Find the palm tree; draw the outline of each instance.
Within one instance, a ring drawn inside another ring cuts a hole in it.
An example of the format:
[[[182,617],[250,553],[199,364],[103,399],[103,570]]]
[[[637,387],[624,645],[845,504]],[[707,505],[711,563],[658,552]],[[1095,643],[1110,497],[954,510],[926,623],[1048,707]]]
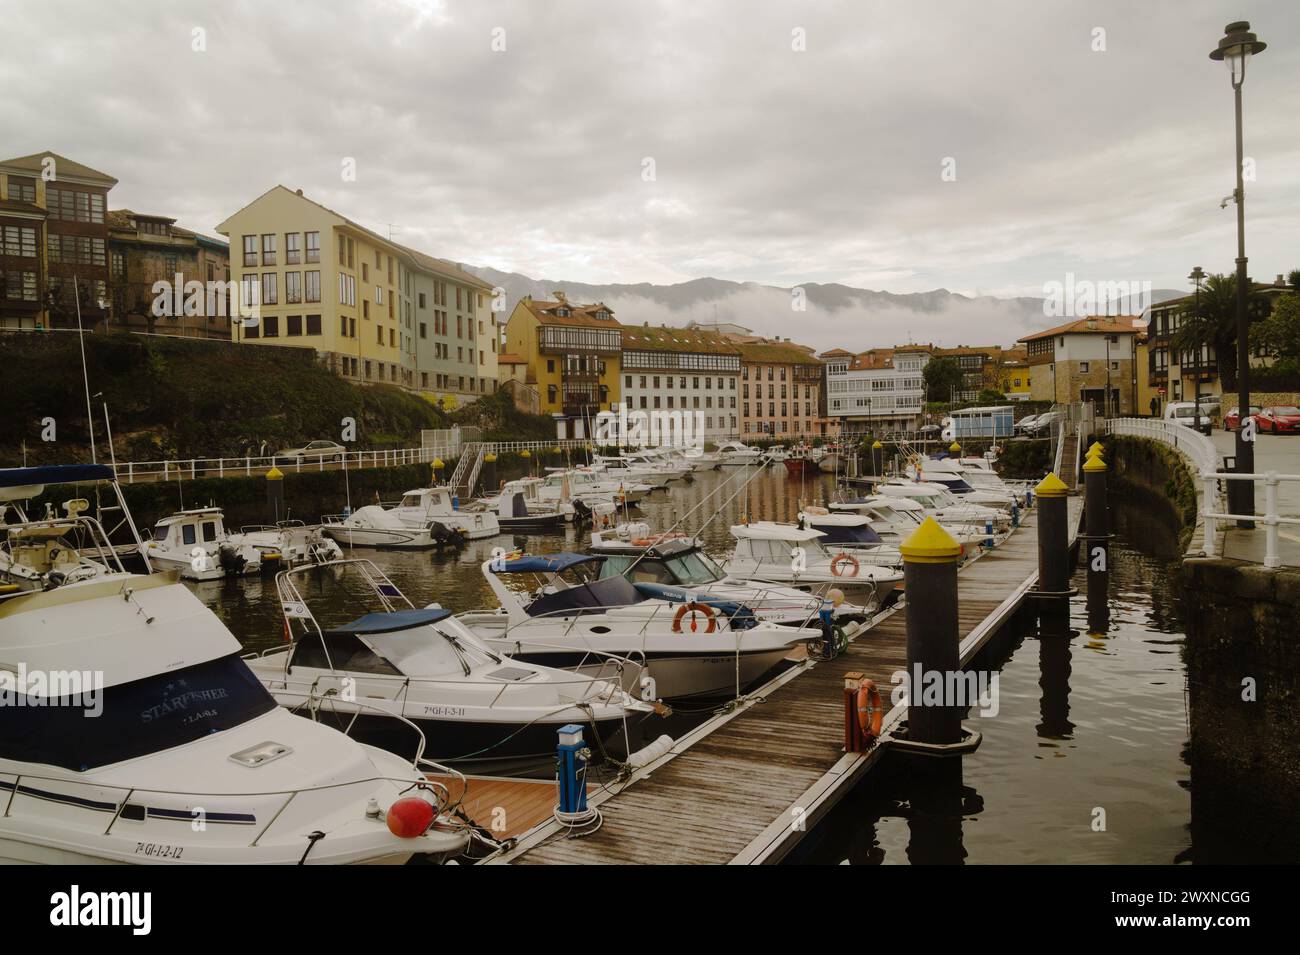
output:
[[[1199,311],[1193,306],[1183,313],[1180,326],[1173,338],[1173,345],[1179,349],[1194,350],[1207,345],[1212,347],[1216,355],[1221,385],[1225,391],[1235,389],[1237,375],[1236,344],[1237,338],[1236,315],[1236,274],[1215,274],[1208,277],[1201,289]],[[1247,308],[1249,322],[1253,323],[1266,317],[1269,310],[1268,300],[1253,289],[1248,293]]]

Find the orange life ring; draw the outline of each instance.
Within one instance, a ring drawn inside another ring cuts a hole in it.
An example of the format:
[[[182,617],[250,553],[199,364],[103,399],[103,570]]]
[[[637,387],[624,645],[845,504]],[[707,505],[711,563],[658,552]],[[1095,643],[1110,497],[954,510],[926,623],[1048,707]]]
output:
[[[713,608],[707,605],[695,602],[690,602],[679,607],[673,619],[672,632],[677,633],[682,633],[682,621],[687,613],[696,612],[703,613],[707,621],[705,632],[710,634],[715,632],[716,628],[715,612]],[[691,631],[696,632],[698,628],[696,620],[692,617]]]
[[[860,564],[857,558],[847,553],[841,552],[832,559],[831,566],[831,571],[834,576],[844,576],[857,577],[860,569]],[[851,572],[846,575],[839,568],[842,563],[847,563],[852,567]]]
[[[866,739],[874,739],[879,737],[882,729],[883,709],[880,695],[873,681],[865,678],[859,687],[856,698],[858,722],[861,731]]]

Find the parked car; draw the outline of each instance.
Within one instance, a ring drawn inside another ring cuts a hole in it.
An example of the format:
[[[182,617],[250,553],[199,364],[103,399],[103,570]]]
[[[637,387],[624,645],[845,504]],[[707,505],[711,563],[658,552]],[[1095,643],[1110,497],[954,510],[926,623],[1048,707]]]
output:
[[[1256,426],[1258,431],[1278,434],[1285,433],[1295,434],[1300,432],[1300,408],[1293,406],[1271,406],[1263,408],[1256,418]]]
[[[310,462],[329,461],[342,461],[347,450],[340,444],[325,440],[317,440],[309,443],[300,448],[279,450],[274,456],[274,463],[300,464]]]
[[[1238,409],[1234,407],[1223,416],[1223,426],[1225,431],[1235,431],[1240,425]],[[1249,406],[1247,417],[1257,416],[1263,410],[1258,406]]]
[[[1028,434],[1032,432],[1039,415],[1031,414],[1022,418],[1014,424],[1013,434]]]
[[[1165,408],[1165,420],[1197,430],[1209,430],[1211,423],[1210,418],[1203,407],[1198,419],[1197,410],[1195,402],[1171,402]]]

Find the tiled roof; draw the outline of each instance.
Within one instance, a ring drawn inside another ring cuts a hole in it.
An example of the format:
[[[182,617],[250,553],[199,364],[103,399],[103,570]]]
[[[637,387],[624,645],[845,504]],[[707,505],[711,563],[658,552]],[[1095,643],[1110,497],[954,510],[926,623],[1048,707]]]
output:
[[[499,365],[504,364],[525,364],[526,360],[522,355],[511,353],[503,353],[498,354],[497,360]]]
[[[47,158],[55,160],[55,170],[56,180],[60,173],[73,178],[92,179],[99,179],[110,187],[117,184],[118,180],[104,173],[50,151],[46,151],[27,156],[0,160],[0,167],[9,167],[25,170],[38,174],[44,171],[44,162]]]
[[[616,328],[624,327],[614,317],[613,310],[601,303],[582,305],[569,302],[561,294],[559,299],[552,301],[541,301],[526,297],[520,301],[538,320],[541,324],[585,327]],[[602,310],[608,312],[610,318],[600,319],[595,317],[595,313]],[[558,315],[555,311],[563,308],[568,310],[568,315]]]
[[[1071,334],[1134,334],[1137,330],[1134,326],[1134,321],[1139,320],[1139,316],[1094,316],[1079,319],[1054,328],[1032,334],[1018,339],[1019,342],[1027,342],[1053,336]]]
[[[744,342],[737,345],[744,363],[820,365],[824,363],[803,346],[788,342],[770,342],[754,343]]]
[[[742,346],[727,340],[723,336],[702,330],[643,325],[643,326],[623,326],[622,338],[624,350],[635,350],[740,354]]]

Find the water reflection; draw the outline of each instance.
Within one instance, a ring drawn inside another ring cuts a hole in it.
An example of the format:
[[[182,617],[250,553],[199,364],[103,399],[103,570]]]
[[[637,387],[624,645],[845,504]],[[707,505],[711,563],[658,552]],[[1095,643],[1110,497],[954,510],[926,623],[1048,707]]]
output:
[[[1085,565],[1071,581],[1082,593],[1069,601],[1066,615],[1046,613],[1046,628],[1022,613],[1019,631],[1009,631],[978,665],[999,670],[1000,706],[998,716],[981,720],[973,710],[966,722],[985,736],[980,750],[954,764],[950,779],[930,780],[906,769],[894,755],[836,808],[799,851],[795,861],[822,863],[1170,863],[1191,859],[1189,772],[1181,751],[1188,732],[1180,651],[1183,640],[1177,589],[1177,537],[1117,508],[1117,534],[1109,550],[1108,619],[1101,620],[1095,595],[1089,615]]]

